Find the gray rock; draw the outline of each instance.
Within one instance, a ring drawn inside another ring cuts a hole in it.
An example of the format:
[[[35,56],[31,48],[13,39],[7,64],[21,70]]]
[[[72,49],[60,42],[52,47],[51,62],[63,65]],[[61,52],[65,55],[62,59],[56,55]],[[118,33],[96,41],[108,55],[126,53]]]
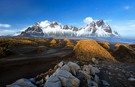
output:
[[[94,79],[96,83],[99,83],[99,78],[96,74],[94,78]]]
[[[61,82],[57,76],[50,76],[46,83],[45,83],[44,87],[61,87],[61,85],[62,87]]]
[[[77,72],[81,69],[79,65],[75,63],[71,62],[68,62],[67,64],[69,67],[71,71],[71,74],[72,72],[75,76]]]
[[[70,70],[69,66],[65,64],[65,65],[60,68],[61,70],[65,70],[69,72],[70,72]]]
[[[79,83],[80,83],[79,79],[78,79],[75,77],[69,72],[65,70],[57,69],[55,73],[53,74],[58,77],[59,77],[61,81],[63,86],[66,87],[79,87]]]
[[[83,74],[85,78],[85,79],[87,82],[88,87],[91,87],[92,84],[91,77],[88,73],[84,72],[86,71],[79,70],[79,73]]]
[[[75,78],[71,78],[67,81],[69,81],[69,86],[66,87],[79,87],[80,81],[79,79]]]
[[[129,81],[135,81],[135,78],[129,77],[131,78],[128,78]]]
[[[89,64],[88,66],[90,70],[90,74],[95,75],[95,71],[96,72],[93,66]]]
[[[94,85],[90,87],[98,87],[98,84],[94,81],[92,81],[92,85]]]
[[[53,75],[64,77],[66,78],[73,77],[73,75],[69,72],[65,70],[57,69]]]
[[[48,80],[49,76],[50,75],[46,75],[45,80]]]
[[[100,70],[96,67],[94,67],[94,72],[96,73],[100,73]]]
[[[102,79],[102,83],[105,87],[109,87],[110,85],[107,81],[103,80]]]
[[[91,71],[89,67],[87,66],[89,65],[84,65],[82,69],[84,70],[82,71],[85,71],[89,74],[91,74]]]
[[[58,65],[60,67],[62,67],[64,63],[63,62],[62,60]]]
[[[35,78],[31,78],[29,79],[30,81],[31,82],[35,83]]]
[[[7,87],[38,87],[33,84],[27,79],[21,78],[23,79],[20,79],[10,85],[5,86]]]
[[[95,58],[93,58],[91,59],[94,64],[98,64],[98,60]]]

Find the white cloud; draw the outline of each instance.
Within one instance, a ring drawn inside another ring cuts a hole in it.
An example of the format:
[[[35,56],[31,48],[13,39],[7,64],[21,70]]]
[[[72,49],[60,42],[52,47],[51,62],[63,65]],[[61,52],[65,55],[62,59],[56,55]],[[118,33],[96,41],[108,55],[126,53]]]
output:
[[[128,5],[127,5],[123,7],[125,8],[123,9],[128,10],[132,8],[132,7]]]
[[[0,36],[12,35],[18,31],[16,30],[9,30],[5,29],[7,30],[3,29],[0,29],[1,33],[0,31]]]
[[[45,27],[51,23],[47,20],[43,21],[42,21],[38,24],[42,27]]]
[[[0,24],[0,27],[7,28],[11,27],[11,25],[7,24]]]
[[[85,24],[86,23],[89,24],[90,22],[94,21],[92,17],[87,17],[83,20]]]

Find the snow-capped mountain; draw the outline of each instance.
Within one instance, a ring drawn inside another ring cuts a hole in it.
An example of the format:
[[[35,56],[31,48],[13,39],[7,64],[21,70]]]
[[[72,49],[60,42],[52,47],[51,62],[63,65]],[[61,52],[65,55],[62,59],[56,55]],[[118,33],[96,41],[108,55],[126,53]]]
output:
[[[94,36],[101,37],[118,36],[119,36],[117,32],[113,31],[112,31],[111,27],[102,20],[98,20],[100,21],[93,21],[85,26],[80,28],[74,27],[76,26],[61,25],[60,23],[54,22],[45,21],[43,22],[37,23],[34,25],[30,27],[29,27],[25,30],[20,33],[19,36],[37,37],[62,37],[60,36],[65,37],[90,37]]]

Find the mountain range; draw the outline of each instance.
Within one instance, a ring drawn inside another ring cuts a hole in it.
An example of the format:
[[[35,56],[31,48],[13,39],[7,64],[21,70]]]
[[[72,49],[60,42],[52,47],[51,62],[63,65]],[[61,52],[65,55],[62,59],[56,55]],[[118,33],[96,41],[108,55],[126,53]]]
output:
[[[33,26],[29,27],[23,31],[20,32],[15,34],[15,36],[19,36],[32,37],[109,37],[114,36],[116,37],[120,35],[115,31],[113,31],[109,25],[102,20],[97,20],[99,21],[93,21],[88,24],[87,25],[80,28],[74,27],[76,26],[61,25],[60,23],[56,22],[52,22],[46,21],[38,23],[35,23]]]

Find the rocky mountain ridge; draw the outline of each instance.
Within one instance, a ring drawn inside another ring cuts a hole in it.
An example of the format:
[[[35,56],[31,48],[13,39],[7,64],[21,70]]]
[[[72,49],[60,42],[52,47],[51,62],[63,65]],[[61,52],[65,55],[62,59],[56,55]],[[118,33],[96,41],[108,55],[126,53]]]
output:
[[[52,22],[46,21],[38,23],[34,23],[36,24],[32,26],[27,28],[27,29],[23,31],[18,34],[15,35],[19,36],[34,37],[105,37],[116,36],[116,37],[120,35],[115,31],[112,30],[111,27],[102,20],[97,20],[99,21],[93,21],[85,26],[80,28],[78,28],[74,26],[62,25],[56,22]]]

